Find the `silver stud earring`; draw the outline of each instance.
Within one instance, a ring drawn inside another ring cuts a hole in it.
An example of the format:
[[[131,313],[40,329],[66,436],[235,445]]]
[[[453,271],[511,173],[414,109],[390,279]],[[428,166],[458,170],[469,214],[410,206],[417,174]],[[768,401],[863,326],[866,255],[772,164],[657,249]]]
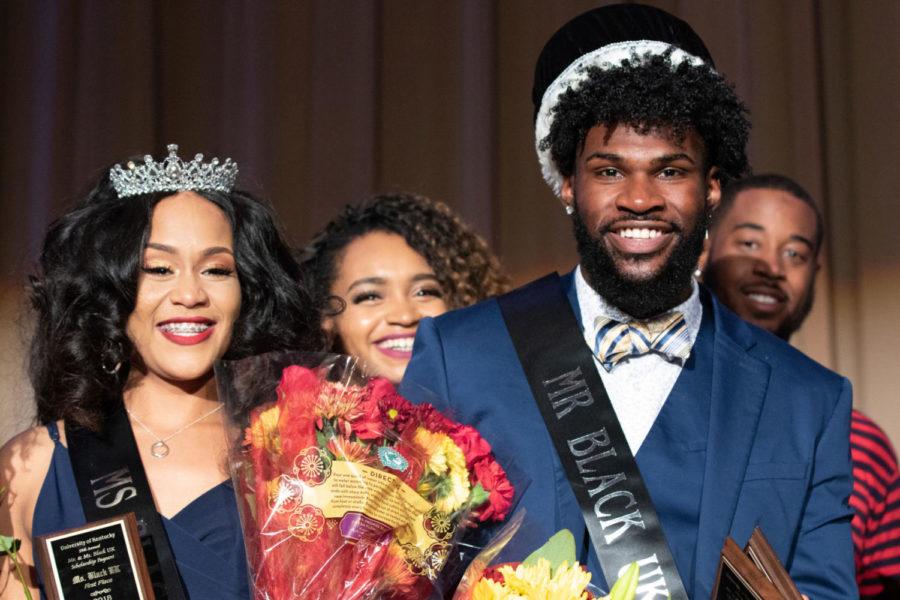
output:
[[[566,205],[565,207],[565,211],[567,215],[572,215],[574,212],[574,207],[571,205]]]
[[[697,267],[694,272],[693,274],[694,278],[699,280],[702,277],[703,273],[701,269]]]

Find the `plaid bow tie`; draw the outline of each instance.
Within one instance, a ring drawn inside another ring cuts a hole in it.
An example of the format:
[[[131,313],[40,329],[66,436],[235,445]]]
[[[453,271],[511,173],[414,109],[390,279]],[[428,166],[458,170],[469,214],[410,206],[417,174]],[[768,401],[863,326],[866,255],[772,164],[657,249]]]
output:
[[[691,346],[687,325],[682,313],[674,312],[646,321],[633,321],[625,323],[601,316],[595,320],[596,338],[594,353],[607,371],[611,371],[614,366],[626,359],[651,353],[659,354],[671,362],[684,364],[690,354]]]

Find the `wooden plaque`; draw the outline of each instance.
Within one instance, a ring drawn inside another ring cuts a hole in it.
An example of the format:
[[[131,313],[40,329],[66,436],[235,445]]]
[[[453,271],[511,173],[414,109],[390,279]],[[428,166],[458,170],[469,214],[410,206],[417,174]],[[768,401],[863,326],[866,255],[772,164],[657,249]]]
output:
[[[730,537],[726,538],[722,552],[711,600],[803,600],[794,583],[759,528],[756,528],[751,536],[746,549],[742,550]]]
[[[767,577],[786,600],[803,600],[801,594],[778,558],[775,551],[757,526],[753,532],[744,551]]]
[[[52,600],[155,600],[138,532],[137,523],[134,513],[122,515],[36,538],[36,554],[40,564],[46,594]]]

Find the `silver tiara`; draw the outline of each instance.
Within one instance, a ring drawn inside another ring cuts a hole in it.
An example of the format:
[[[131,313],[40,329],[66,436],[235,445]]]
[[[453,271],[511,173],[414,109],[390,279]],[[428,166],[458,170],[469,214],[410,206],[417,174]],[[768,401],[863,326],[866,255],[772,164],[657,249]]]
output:
[[[110,172],[110,179],[119,197],[123,198],[141,194],[165,191],[210,190],[225,192],[230,192],[234,185],[238,172],[237,164],[228,157],[221,165],[218,158],[213,158],[209,163],[203,163],[203,154],[197,154],[191,162],[184,162],[177,156],[178,144],[167,145],[168,156],[160,162],[156,162],[151,155],[144,156],[144,164],[138,166],[130,160],[125,166],[115,165]]]

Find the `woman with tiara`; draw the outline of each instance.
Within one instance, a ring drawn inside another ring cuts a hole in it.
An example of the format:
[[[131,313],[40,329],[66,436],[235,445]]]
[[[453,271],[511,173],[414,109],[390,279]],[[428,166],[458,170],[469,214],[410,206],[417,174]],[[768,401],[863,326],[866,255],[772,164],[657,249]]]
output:
[[[49,227],[30,290],[36,325],[31,344],[30,371],[41,425],[13,437],[0,452],[0,484],[9,490],[0,510],[0,531],[23,540],[19,553],[26,566],[36,565],[34,538],[111,515],[134,510],[142,527],[151,533],[152,547],[142,538],[157,597],[225,600],[249,597],[243,543],[232,487],[227,474],[224,416],[212,372],[214,361],[281,349],[318,349],[319,332],[297,266],[280,235],[269,206],[234,187],[238,167],[231,160],[204,162],[202,155],[182,162],[173,144],[166,159],[112,167],[86,197]],[[0,598],[22,598],[22,589],[7,572]],[[44,587],[39,573],[27,577],[32,592]]]

